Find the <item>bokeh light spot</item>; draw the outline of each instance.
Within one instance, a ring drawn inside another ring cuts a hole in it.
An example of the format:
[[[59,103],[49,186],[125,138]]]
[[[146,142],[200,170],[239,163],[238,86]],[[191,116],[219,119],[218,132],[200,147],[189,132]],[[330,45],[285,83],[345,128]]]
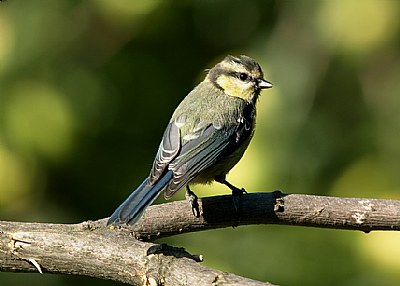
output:
[[[31,182],[31,178],[24,163],[19,160],[13,153],[4,148],[0,147],[0,208],[2,209],[9,204],[12,205],[22,197],[29,191]]]
[[[37,153],[48,159],[56,160],[65,155],[71,149],[73,130],[73,115],[65,98],[55,89],[43,83],[37,82],[20,82],[9,92],[7,100],[4,103],[4,126],[6,137],[15,146],[21,151],[29,155],[33,153]]]
[[[397,1],[388,1],[384,0],[380,1],[368,0],[364,1],[348,0],[341,0],[337,1],[321,1],[316,20],[316,25],[319,31],[321,38],[333,47],[337,45],[344,51],[355,53],[364,53],[369,52],[386,43],[395,35],[398,19],[397,13],[399,6]]]

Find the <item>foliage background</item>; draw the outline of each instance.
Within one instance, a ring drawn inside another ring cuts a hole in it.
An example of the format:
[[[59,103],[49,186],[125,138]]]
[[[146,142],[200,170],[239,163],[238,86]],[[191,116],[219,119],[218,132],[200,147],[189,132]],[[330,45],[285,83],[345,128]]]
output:
[[[0,218],[6,220],[73,223],[108,216],[136,185],[147,175],[167,121],[178,103],[204,76],[204,71],[228,54],[246,54],[258,59],[274,88],[263,93],[259,103],[258,123],[256,135],[245,157],[229,176],[230,181],[252,192],[280,189],[285,192],[340,196],[399,199],[400,143],[400,2],[387,0],[279,1],[160,1],[96,0],[80,1],[11,0],[0,2]],[[281,226],[252,226],[176,236],[162,241],[205,256],[205,265],[256,279],[286,285],[398,285],[400,278],[400,238],[398,233],[364,233]],[[27,281],[32,285],[114,285],[118,283],[68,276],[0,273],[1,285],[19,285]],[[229,193],[225,187],[216,185],[198,186],[193,189],[200,196]],[[182,193],[173,199],[183,199]]]

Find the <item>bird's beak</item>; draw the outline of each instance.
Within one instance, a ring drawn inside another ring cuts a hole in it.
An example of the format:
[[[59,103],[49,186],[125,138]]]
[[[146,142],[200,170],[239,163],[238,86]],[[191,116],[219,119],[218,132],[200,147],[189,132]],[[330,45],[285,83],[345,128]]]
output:
[[[263,79],[259,79],[258,82],[258,87],[261,89],[265,89],[273,87],[271,86],[273,85],[269,82]]]

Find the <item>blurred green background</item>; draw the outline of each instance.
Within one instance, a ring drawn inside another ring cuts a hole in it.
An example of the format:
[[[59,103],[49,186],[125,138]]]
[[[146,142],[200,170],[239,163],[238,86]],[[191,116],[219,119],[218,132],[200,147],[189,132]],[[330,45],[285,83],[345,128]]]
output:
[[[102,0],[16,1],[0,2],[0,219],[5,220],[71,223],[108,216],[147,175],[164,129],[174,109],[181,100],[205,75],[204,71],[228,54],[247,54],[260,62],[267,79],[275,85],[272,89],[264,91],[259,103],[256,135],[245,156],[229,175],[231,182],[252,192],[279,190],[283,192],[355,197],[400,199],[400,2],[380,0],[304,1],[156,1]],[[205,255],[204,265],[255,279],[286,285],[398,285],[400,280],[400,234],[379,232],[367,234],[344,231],[282,226],[251,226],[182,235],[161,240],[172,245],[185,247],[190,253]],[[71,276],[0,273],[0,285],[19,285],[27,281],[32,285],[119,285],[113,282]],[[200,196],[230,193],[227,188],[215,184],[211,186],[197,186],[192,189]],[[184,199],[183,192],[173,199]]]

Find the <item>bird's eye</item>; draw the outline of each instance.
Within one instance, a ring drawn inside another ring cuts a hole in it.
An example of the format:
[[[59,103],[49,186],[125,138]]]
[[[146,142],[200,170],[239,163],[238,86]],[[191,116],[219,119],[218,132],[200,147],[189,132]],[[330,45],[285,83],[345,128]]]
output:
[[[240,73],[239,75],[239,79],[242,81],[246,81],[248,79],[248,75],[245,73]]]

